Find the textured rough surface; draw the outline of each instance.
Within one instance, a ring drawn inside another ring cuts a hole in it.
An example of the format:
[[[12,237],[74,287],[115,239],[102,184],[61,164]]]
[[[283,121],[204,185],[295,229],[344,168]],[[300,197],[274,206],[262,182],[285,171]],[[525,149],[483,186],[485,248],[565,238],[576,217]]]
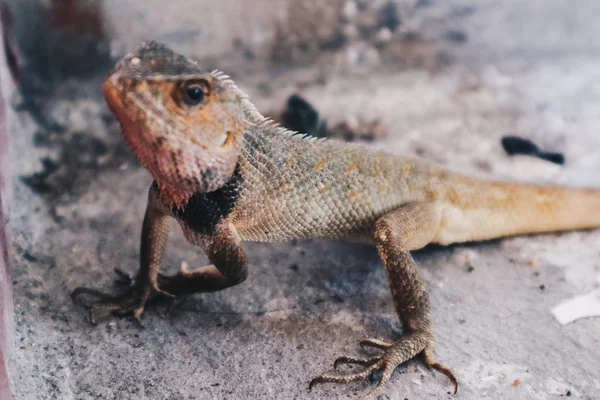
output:
[[[10,396],[8,363],[9,355],[13,348],[14,329],[13,316],[12,281],[12,257],[10,237],[10,233],[7,228],[8,215],[11,209],[12,193],[12,186],[9,161],[9,145],[10,125],[8,119],[12,117],[8,100],[14,88],[15,75],[11,76],[10,72],[17,72],[10,69],[7,61],[6,54],[7,45],[0,47],[0,398],[8,400]],[[4,44],[9,42],[6,37],[11,31],[4,7],[0,4],[0,41]]]
[[[145,315],[143,330],[128,319],[106,321],[95,328],[90,327],[83,311],[71,304],[68,292],[79,285],[110,286],[109,271],[116,266],[132,271],[137,267],[139,231],[150,177],[127,156],[114,156],[112,150],[84,190],[42,198],[17,181],[15,188],[17,203],[12,220],[16,250],[15,293],[17,320],[17,350],[11,362],[17,399],[58,398],[299,398],[348,396],[368,389],[368,382],[349,387],[323,387],[311,395],[305,387],[314,375],[328,369],[335,356],[358,352],[356,340],[398,328],[383,268],[373,247],[320,241],[246,246],[251,272],[245,284],[223,292],[193,296],[165,322],[150,310]],[[516,179],[598,186],[598,124],[595,111],[600,105],[597,87],[597,8],[587,3],[567,8],[562,1],[481,2],[464,27],[470,38],[454,65],[434,74],[419,70],[357,78],[329,75],[327,85],[302,85],[304,95],[326,115],[379,115],[391,129],[387,140],[374,145],[399,154],[417,155],[459,171]],[[568,394],[591,400],[597,393],[599,320],[587,319],[562,327],[551,317],[550,308],[562,300],[597,286],[599,237],[596,231],[514,238],[469,246],[430,249],[416,255],[430,293],[433,325],[437,335],[436,357],[450,363],[461,378],[461,398],[555,398]],[[106,113],[97,82],[89,84],[92,96],[74,103],[61,97],[53,105],[55,114],[68,117],[70,131],[86,131],[108,144],[118,136],[118,126],[104,123]],[[296,88],[295,82],[316,82],[311,71],[298,70],[276,77],[240,74],[237,80],[263,110],[274,109]],[[449,398],[441,377],[429,373],[417,363],[409,363],[392,376],[388,389],[389,398]],[[24,114],[13,127],[14,173],[18,176],[34,173],[49,150],[31,148],[36,130]],[[498,142],[504,134],[522,134],[549,149],[563,151],[568,159],[563,168],[526,158],[506,158]],[[169,241],[165,265],[177,267],[182,259],[197,267],[207,261],[176,232]],[[89,154],[96,154],[94,142],[83,142]],[[269,81],[270,95],[255,89]],[[81,169],[90,168],[83,158]]]

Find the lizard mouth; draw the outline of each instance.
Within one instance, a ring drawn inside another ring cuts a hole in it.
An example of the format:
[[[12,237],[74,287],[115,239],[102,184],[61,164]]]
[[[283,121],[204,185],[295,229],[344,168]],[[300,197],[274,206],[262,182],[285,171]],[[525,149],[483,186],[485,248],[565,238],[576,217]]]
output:
[[[123,112],[123,100],[122,95],[124,91],[123,85],[119,83],[118,76],[113,74],[107,77],[104,82],[102,86],[102,90],[107,103],[112,113],[119,119]]]
[[[134,97],[129,93],[128,84],[120,79],[118,75],[111,75],[104,82],[102,87],[104,96],[111,112],[115,115],[120,124],[122,137],[141,163],[151,174],[155,180],[164,182],[170,179],[160,169],[157,160],[160,155],[160,146],[161,140],[154,140],[148,133],[148,129],[145,129],[143,121],[147,120],[147,115],[140,115],[144,107],[137,103]]]

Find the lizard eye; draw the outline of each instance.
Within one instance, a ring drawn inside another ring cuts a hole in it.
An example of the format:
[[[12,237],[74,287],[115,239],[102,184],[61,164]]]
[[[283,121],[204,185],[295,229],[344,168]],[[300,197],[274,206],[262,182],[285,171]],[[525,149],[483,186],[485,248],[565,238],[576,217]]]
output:
[[[181,85],[181,97],[186,105],[191,106],[195,106],[200,104],[204,101],[206,94],[208,90],[207,86],[204,82],[200,81],[190,81],[185,83]]]

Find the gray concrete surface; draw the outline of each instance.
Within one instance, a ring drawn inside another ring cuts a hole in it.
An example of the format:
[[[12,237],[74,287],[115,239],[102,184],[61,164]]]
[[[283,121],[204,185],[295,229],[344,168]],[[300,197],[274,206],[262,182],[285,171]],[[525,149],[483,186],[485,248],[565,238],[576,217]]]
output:
[[[83,97],[57,96],[48,111],[67,126],[67,132],[42,135],[27,113],[16,114],[12,132],[12,159],[15,199],[10,220],[15,253],[14,290],[16,321],[16,346],[11,362],[14,399],[312,399],[355,398],[372,386],[367,382],[348,385],[323,385],[307,392],[309,379],[331,369],[333,360],[343,354],[361,354],[357,342],[366,335],[389,340],[400,332],[382,267],[372,247],[322,241],[246,245],[251,273],[245,284],[219,293],[193,296],[166,320],[159,318],[153,306],[145,313],[143,330],[129,318],[104,318],[96,328],[89,325],[85,310],[71,302],[68,292],[80,284],[111,289],[114,266],[135,271],[146,190],[152,179],[121,146],[118,131],[100,97],[98,79],[87,82],[66,82],[59,94],[77,89]],[[418,156],[463,172],[509,179],[600,187],[600,102],[599,5],[593,2],[548,0],[456,1],[431,5],[430,14],[474,8],[460,23],[469,40],[451,51],[455,60],[443,69],[399,69],[386,61],[373,75],[342,73],[331,65],[319,64],[273,73],[273,69],[240,65],[223,55],[223,61],[262,111],[279,110],[287,96],[298,89],[327,117],[341,119],[351,115],[381,119],[391,132],[387,138],[372,144],[395,153]],[[386,390],[389,399],[557,399],[561,398],[596,399],[600,394],[600,319],[586,319],[561,327],[549,310],[565,299],[600,286],[600,230],[524,237],[445,248],[430,248],[415,254],[429,288],[437,340],[436,359],[455,368],[462,390],[452,397],[448,381],[414,361],[398,368]],[[498,143],[506,133],[529,137],[545,149],[565,152],[566,164],[561,167],[525,157],[508,158]],[[194,267],[206,261],[174,228],[164,264],[173,271],[183,259]],[[40,170],[43,156],[65,161],[45,191],[33,190],[20,179]],[[133,36],[151,35],[150,27]]]

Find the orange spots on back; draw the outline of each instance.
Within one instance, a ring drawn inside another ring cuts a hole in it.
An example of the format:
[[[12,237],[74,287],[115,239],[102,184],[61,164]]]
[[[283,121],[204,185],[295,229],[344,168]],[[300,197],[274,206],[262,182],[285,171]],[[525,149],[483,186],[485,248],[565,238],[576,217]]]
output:
[[[347,165],[345,169],[345,173],[349,173],[358,169],[358,167],[355,163]]]
[[[319,186],[318,193],[321,194],[322,194],[329,190],[329,186],[325,185],[324,185],[320,187]]]
[[[279,187],[279,191],[282,193],[288,193],[294,190],[294,185],[288,182],[283,184]]]
[[[425,195],[428,200],[435,200],[439,198],[439,191],[433,188],[429,187],[425,189]]]
[[[325,165],[325,161],[323,160],[319,160],[315,163],[314,168],[314,170],[318,170],[324,167]]]
[[[404,162],[402,166],[401,171],[403,176],[407,176],[411,171],[412,167],[411,163],[407,162]]]
[[[377,183],[377,187],[379,195],[384,196],[389,194],[391,190],[391,187],[384,182],[379,182],[381,183]]]
[[[372,173],[374,177],[380,176],[382,173],[381,162],[379,158],[376,158]]]
[[[461,199],[461,196],[459,192],[454,187],[450,187],[448,190],[447,195],[447,199],[453,204],[458,204]]]

